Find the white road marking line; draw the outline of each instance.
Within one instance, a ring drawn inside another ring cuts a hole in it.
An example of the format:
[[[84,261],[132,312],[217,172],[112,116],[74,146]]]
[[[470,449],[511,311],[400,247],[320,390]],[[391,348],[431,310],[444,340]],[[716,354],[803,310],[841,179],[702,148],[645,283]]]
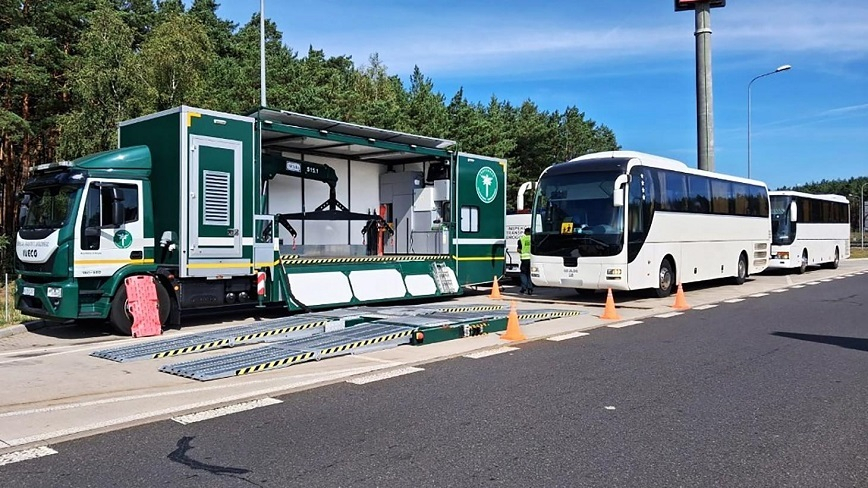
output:
[[[757,298],[764,297],[769,295],[769,293],[755,293],[757,294],[748,295],[753,298]]]
[[[470,353],[463,356],[463,357],[473,359],[477,359],[491,356],[508,352],[520,349],[518,347],[506,346],[501,347],[493,348]]]
[[[829,278],[825,278],[820,280],[822,282],[829,282],[833,281],[833,280]]]
[[[668,313],[661,314],[659,315],[655,315],[656,318],[669,318],[677,316],[682,314],[682,312],[670,312]]]
[[[811,285],[811,286],[815,285],[819,285],[821,283],[818,281],[812,281],[814,282],[809,282],[805,284],[807,285]]]
[[[189,411],[209,407],[217,403],[224,403],[239,400],[246,400],[252,397],[265,396],[277,393],[283,393],[293,389],[341,379],[356,374],[360,374],[381,369],[376,367],[365,367],[351,369],[327,375],[321,373],[311,374],[309,379],[299,381],[287,382],[247,393],[238,394],[207,401],[203,401],[140,413],[85,425],[70,428],[6,441],[8,445],[12,446],[28,444],[81,433],[140,421],[146,419],[163,416],[183,411]],[[33,410],[38,411],[49,411],[70,408],[69,406],[53,407]],[[108,399],[105,401],[83,402],[89,404],[115,403],[118,399]],[[141,395],[142,399],[151,396],[165,396],[161,394]],[[227,384],[223,388],[237,388],[237,384]],[[269,380],[257,380],[257,383],[269,382]],[[197,391],[197,388],[185,392]],[[9,412],[14,415],[21,412]]]
[[[406,367],[369,375],[353,379],[347,380],[348,383],[360,385],[392,378],[417,372],[424,371],[424,369],[415,367]]]
[[[846,278],[843,276],[835,276],[834,279],[836,280],[840,280]]]
[[[0,455],[0,466],[38,458],[50,455],[57,454],[57,451],[46,446],[42,446],[34,448],[18,451]]]
[[[277,399],[268,397],[269,398],[260,399],[236,404],[205,411],[171,418],[172,420],[185,425],[211,419],[236,413],[250,410],[261,407],[282,403],[282,401]]]
[[[705,310],[714,308],[718,306],[717,304],[705,304],[707,305],[703,305],[695,307],[694,306],[694,310]]]
[[[736,298],[732,299],[724,300],[725,303],[736,303],[746,300],[742,298]]]
[[[616,410],[616,407],[612,406],[605,406],[604,408],[607,410]]]
[[[778,289],[772,290],[772,292],[777,293],[782,293],[788,291],[788,288],[782,288]]]
[[[632,320],[624,322],[608,325],[607,326],[607,327],[612,328],[622,328],[634,325],[637,325],[642,323],[642,321],[635,320]]]
[[[575,338],[589,335],[589,333],[581,332],[575,332],[551,337],[546,338],[549,341],[553,341],[557,342]]]
[[[799,285],[794,285],[790,288],[799,289],[803,288],[806,286],[801,284]]]
[[[73,409],[92,406],[155,398],[226,389],[238,389],[236,384],[225,384],[155,393],[150,394],[132,395],[82,402],[31,409],[13,411],[0,413],[0,418]],[[254,393],[264,396],[296,387],[305,386],[319,382],[370,372],[391,366],[387,364],[380,368],[373,366],[352,368],[327,375],[320,373],[310,373],[298,376],[294,380],[303,379],[301,380],[279,385],[260,390]],[[283,376],[260,380],[249,380],[244,384],[263,384],[284,382],[288,379]],[[225,397],[225,401],[230,401],[234,398],[248,398],[253,395]],[[219,399],[215,401],[203,403],[204,406],[223,402]]]

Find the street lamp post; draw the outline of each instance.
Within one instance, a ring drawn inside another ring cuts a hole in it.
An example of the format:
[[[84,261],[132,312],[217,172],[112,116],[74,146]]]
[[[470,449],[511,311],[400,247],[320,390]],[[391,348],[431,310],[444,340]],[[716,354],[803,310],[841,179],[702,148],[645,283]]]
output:
[[[751,178],[751,87],[754,81],[760,78],[774,74],[791,69],[791,65],[782,65],[773,71],[762,74],[755,77],[748,83],[748,132],[747,136],[748,142],[748,178]]]
[[[862,184],[860,191],[860,248],[864,250],[864,224],[865,220],[864,191],[866,185],[868,185],[868,182]]]

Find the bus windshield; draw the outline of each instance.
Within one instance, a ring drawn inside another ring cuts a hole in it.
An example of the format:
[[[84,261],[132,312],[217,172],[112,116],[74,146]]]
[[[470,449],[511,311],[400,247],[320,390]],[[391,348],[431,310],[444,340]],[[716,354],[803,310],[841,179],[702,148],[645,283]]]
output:
[[[772,245],[788,245],[792,244],[795,238],[796,228],[796,224],[792,222],[790,218],[790,207],[793,200],[792,197],[784,195],[771,195],[770,197],[772,224]]]
[[[614,180],[623,172],[608,170],[604,171],[585,171],[541,177],[534,207],[531,249],[534,255],[571,257],[592,256],[614,256],[621,252],[623,245],[623,207],[613,207]]]

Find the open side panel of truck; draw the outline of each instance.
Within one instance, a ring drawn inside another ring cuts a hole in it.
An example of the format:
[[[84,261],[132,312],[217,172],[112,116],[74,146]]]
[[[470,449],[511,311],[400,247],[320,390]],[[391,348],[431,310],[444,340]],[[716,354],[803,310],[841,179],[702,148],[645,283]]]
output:
[[[504,272],[504,234],[506,171],[506,161],[468,154],[458,153],[456,169],[453,173],[453,207],[455,231],[451,246],[458,280],[461,285],[491,282],[493,278],[502,276]]]

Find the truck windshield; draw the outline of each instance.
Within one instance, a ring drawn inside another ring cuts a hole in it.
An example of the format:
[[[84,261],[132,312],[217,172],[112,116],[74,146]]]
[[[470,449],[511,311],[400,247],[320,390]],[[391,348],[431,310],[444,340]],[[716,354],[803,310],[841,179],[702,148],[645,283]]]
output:
[[[63,185],[37,188],[26,190],[20,212],[23,221],[21,227],[23,229],[56,229],[65,225],[72,216],[73,207],[76,200],[77,194],[80,190],[80,186]]]
[[[772,229],[772,245],[788,245],[792,244],[795,238],[796,228],[796,224],[790,221],[790,205],[793,200],[792,197],[783,195],[770,195]]]
[[[586,171],[541,177],[534,207],[531,248],[534,255],[574,257],[589,256],[614,256],[621,252],[623,245],[623,207],[614,207],[613,202],[614,181],[623,172],[607,170],[603,171]]]

